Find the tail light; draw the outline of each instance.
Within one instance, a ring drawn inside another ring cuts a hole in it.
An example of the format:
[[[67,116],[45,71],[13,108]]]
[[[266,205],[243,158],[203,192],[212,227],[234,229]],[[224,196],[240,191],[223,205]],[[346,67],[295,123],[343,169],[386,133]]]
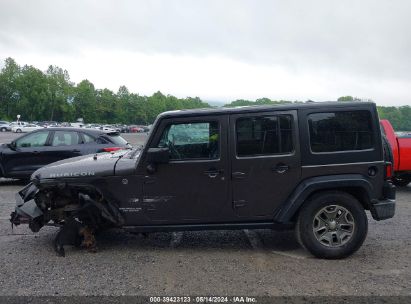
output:
[[[391,179],[393,175],[393,170],[392,163],[390,162],[386,162],[385,167],[385,178],[387,179]]]
[[[117,151],[123,149],[122,147],[109,147],[101,149],[104,151],[102,152],[112,152]]]

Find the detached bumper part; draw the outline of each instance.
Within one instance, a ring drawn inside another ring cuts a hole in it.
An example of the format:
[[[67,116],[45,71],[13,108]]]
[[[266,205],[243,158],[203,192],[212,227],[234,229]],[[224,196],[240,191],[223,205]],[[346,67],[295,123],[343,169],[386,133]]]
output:
[[[43,215],[43,213],[39,207],[37,205],[33,199],[24,203],[23,205],[19,206],[16,207],[16,212],[19,214],[23,214],[28,216],[33,219]]]
[[[16,206],[15,211],[11,213],[10,221],[12,225],[29,224],[29,228],[34,232],[38,232],[42,226],[42,220],[43,213],[40,209],[36,204],[34,200],[30,200],[22,205]]]
[[[43,214],[42,210],[39,208],[33,198],[38,191],[37,187],[32,184],[30,184],[16,194],[16,204],[15,211],[11,213],[10,221],[12,225],[29,224],[29,228],[34,232],[38,232],[42,226],[41,221]]]

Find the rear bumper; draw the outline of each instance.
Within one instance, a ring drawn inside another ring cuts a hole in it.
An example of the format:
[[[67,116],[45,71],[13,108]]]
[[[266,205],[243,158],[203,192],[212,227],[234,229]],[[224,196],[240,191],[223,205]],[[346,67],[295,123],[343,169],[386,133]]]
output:
[[[372,215],[375,220],[383,220],[388,219],[393,217],[395,213],[395,200],[384,200],[382,201],[378,201],[378,203],[375,203],[371,205],[370,210]]]
[[[375,220],[383,220],[388,219],[393,217],[395,213],[395,207],[396,203],[395,200],[396,196],[395,187],[392,183],[387,181],[384,185],[383,195],[384,193],[384,199],[380,200],[373,200],[370,209],[372,216]]]

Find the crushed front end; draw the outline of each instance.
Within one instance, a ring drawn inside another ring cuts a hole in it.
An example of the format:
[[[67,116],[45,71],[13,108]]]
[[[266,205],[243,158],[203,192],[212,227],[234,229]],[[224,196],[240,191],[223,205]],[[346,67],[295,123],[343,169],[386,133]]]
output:
[[[11,220],[12,225],[28,224],[30,229],[34,232],[38,232],[45,225],[61,227],[55,241],[55,249],[58,254],[64,256],[64,245],[75,245],[95,249],[95,240],[94,235],[95,231],[111,227],[123,225],[124,220],[118,208],[117,204],[106,197],[94,186],[89,184],[73,183],[68,183],[60,181],[49,181],[45,183],[40,183],[38,179],[33,181],[16,194],[16,204],[15,211],[11,213]]]
[[[16,206],[15,211],[11,213],[11,217],[10,219],[12,226],[16,226],[22,224],[29,224],[30,229],[34,232],[38,232],[44,224],[44,214],[42,210],[37,205],[34,199],[39,190],[34,184],[30,183],[20,191],[16,195]]]

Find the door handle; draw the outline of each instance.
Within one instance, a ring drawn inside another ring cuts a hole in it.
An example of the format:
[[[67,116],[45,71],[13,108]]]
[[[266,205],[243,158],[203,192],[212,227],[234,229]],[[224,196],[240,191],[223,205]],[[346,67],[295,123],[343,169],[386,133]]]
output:
[[[233,172],[232,174],[232,178],[237,179],[241,179],[246,177],[246,173],[245,172],[241,172],[239,171],[237,172]]]
[[[283,174],[287,172],[290,168],[289,166],[281,163],[272,168],[272,170],[280,174]]]
[[[211,178],[216,178],[219,174],[223,173],[223,170],[209,169],[211,170],[204,171],[204,174]]]
[[[41,153],[40,152],[36,150],[37,151],[32,151],[32,153],[37,154]]]
[[[73,149],[72,152],[82,152],[78,149]]]

